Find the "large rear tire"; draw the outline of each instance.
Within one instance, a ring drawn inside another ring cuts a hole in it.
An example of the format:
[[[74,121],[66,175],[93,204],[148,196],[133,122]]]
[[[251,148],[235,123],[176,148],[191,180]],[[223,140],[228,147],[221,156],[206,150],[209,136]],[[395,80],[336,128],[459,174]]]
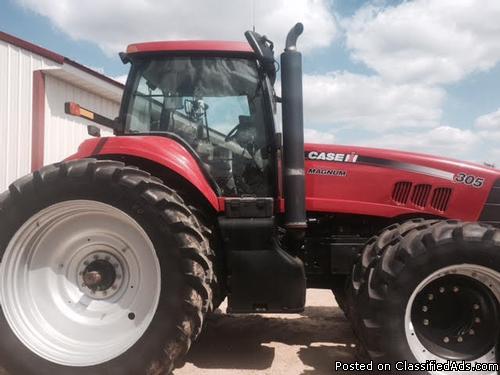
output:
[[[431,225],[417,226],[398,238],[388,242],[374,259],[365,264],[357,289],[357,293],[353,294],[352,309],[357,312],[351,318],[363,345],[370,357],[377,362],[392,363],[403,361],[414,363],[457,361],[495,363],[495,344],[499,333],[500,309],[500,231],[487,225],[476,223],[462,223],[454,221],[442,221]],[[452,374],[445,371],[423,371],[432,374]],[[491,375],[497,371],[473,372]]]
[[[0,269],[0,337],[0,364],[10,374],[169,374],[198,335],[212,300],[211,284],[213,276],[209,245],[195,216],[176,193],[145,172],[118,162],[86,159],[52,165],[19,180],[10,186],[9,191],[0,196],[0,254],[2,258]]]

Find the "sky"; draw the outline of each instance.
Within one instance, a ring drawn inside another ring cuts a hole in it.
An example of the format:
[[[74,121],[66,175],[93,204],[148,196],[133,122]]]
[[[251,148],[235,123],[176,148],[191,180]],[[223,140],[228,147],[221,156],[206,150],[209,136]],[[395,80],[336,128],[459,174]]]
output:
[[[500,82],[500,0],[420,0],[406,1],[372,0],[85,0],[0,0],[0,30],[14,35],[64,55],[123,82],[129,68],[119,60],[117,53],[124,50],[129,43],[144,41],[190,39],[244,40],[243,32],[255,24],[256,30],[275,41],[277,58],[282,48],[287,31],[297,21],[304,22],[305,32],[298,44],[304,56],[304,104],[306,140],[310,142],[348,144],[422,152],[481,163],[486,162],[500,165]]]

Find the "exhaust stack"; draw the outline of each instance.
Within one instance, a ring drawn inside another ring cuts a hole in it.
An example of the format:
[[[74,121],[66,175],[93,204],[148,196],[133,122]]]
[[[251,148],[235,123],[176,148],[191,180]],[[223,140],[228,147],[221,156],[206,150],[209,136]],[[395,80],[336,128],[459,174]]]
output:
[[[306,220],[305,197],[304,152],[303,109],[302,82],[302,55],[297,50],[296,44],[298,38],[303,32],[303,23],[297,23],[289,32],[286,39],[286,47],[281,56],[282,103],[283,129],[283,172],[285,207],[285,227],[291,232],[302,233],[307,226]]]

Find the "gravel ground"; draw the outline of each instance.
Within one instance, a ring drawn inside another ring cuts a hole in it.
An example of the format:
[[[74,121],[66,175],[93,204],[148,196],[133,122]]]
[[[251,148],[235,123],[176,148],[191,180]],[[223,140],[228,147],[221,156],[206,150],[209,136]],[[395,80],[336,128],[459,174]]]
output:
[[[175,375],[216,375],[236,375],[265,374],[280,375],[311,374],[332,374],[335,360],[350,361],[354,359],[356,341],[349,325],[342,312],[337,306],[331,292],[323,290],[309,290],[307,296],[307,307],[302,314],[285,314],[235,315],[224,314],[225,305],[221,305],[221,311],[211,316],[204,331],[187,356],[185,365],[174,372]]]

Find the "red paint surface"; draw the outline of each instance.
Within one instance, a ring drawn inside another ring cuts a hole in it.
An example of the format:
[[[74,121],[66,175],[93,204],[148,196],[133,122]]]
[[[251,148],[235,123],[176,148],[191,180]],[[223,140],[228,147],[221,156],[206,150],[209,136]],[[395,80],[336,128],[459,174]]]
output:
[[[253,54],[253,51],[248,43],[244,42],[212,41],[159,41],[155,42],[151,42],[132,44],[127,47],[127,53],[131,54],[135,53],[156,52],[171,52],[182,51],[186,52],[190,51],[195,52],[213,52],[236,53]]]
[[[42,71],[33,71],[33,78],[32,121],[32,141],[31,164],[32,171],[38,170],[40,168],[44,165],[44,152],[45,118],[45,78]]]
[[[433,168],[457,174],[463,172],[484,178],[485,182],[483,188],[476,188],[444,179],[398,169],[353,163],[331,162],[316,160],[305,160],[306,184],[306,206],[308,211],[349,213],[387,217],[395,217],[406,214],[419,215],[424,213],[432,215],[465,220],[477,220],[492,186],[496,179],[500,178],[500,171],[474,164],[426,155],[387,150],[383,150],[359,147],[305,144],[305,151],[319,151],[349,154],[353,152],[359,155],[381,158]],[[429,196],[429,202],[435,188],[445,187],[452,188],[452,194],[446,212],[437,211],[428,204],[425,208],[420,208],[410,203],[403,205],[397,203],[392,200],[392,194],[395,184],[401,181],[408,181],[414,184],[431,184],[433,189]],[[341,170],[346,172],[347,176],[343,177],[306,174],[310,168]]]
[[[360,156],[373,157],[428,167],[454,174],[463,172],[486,179],[482,188],[476,188],[455,182],[451,179],[446,179],[394,168],[366,165],[359,163],[331,162],[316,160],[306,160],[306,206],[309,212],[344,213],[379,216],[391,218],[406,215],[419,216],[428,215],[465,220],[478,220],[479,216],[493,184],[500,176],[500,171],[474,164],[426,155],[358,147],[327,145],[316,145],[306,144],[306,151],[319,151],[349,154],[353,152]],[[151,160],[164,166],[179,174],[194,185],[217,211],[224,211],[224,198],[218,198],[205,178],[199,166],[186,149],[176,142],[167,138],[151,136],[110,137],[98,155],[119,154],[135,156]],[[402,181],[411,182],[414,186],[418,184],[428,184],[432,186],[427,205],[422,208],[414,205],[410,200],[404,205],[393,202],[392,195],[395,183]],[[429,205],[435,188],[449,188],[453,191],[446,212],[438,211]],[[73,155],[70,159],[75,159],[93,156],[98,142],[103,139],[87,140],[81,145],[77,154]],[[307,174],[310,168],[341,170],[348,174],[344,177]],[[281,212],[284,200],[280,199]]]
[[[195,159],[191,155],[182,145],[170,139],[164,137],[148,136],[125,136],[123,137],[110,137],[98,153],[95,153],[96,146],[104,138],[96,138],[85,141],[81,144],[77,153],[68,158],[68,160],[78,159],[100,155],[127,155],[147,159],[160,164],[178,174],[187,180],[202,193],[215,210],[219,211],[221,210],[217,196],[207,181]]]

